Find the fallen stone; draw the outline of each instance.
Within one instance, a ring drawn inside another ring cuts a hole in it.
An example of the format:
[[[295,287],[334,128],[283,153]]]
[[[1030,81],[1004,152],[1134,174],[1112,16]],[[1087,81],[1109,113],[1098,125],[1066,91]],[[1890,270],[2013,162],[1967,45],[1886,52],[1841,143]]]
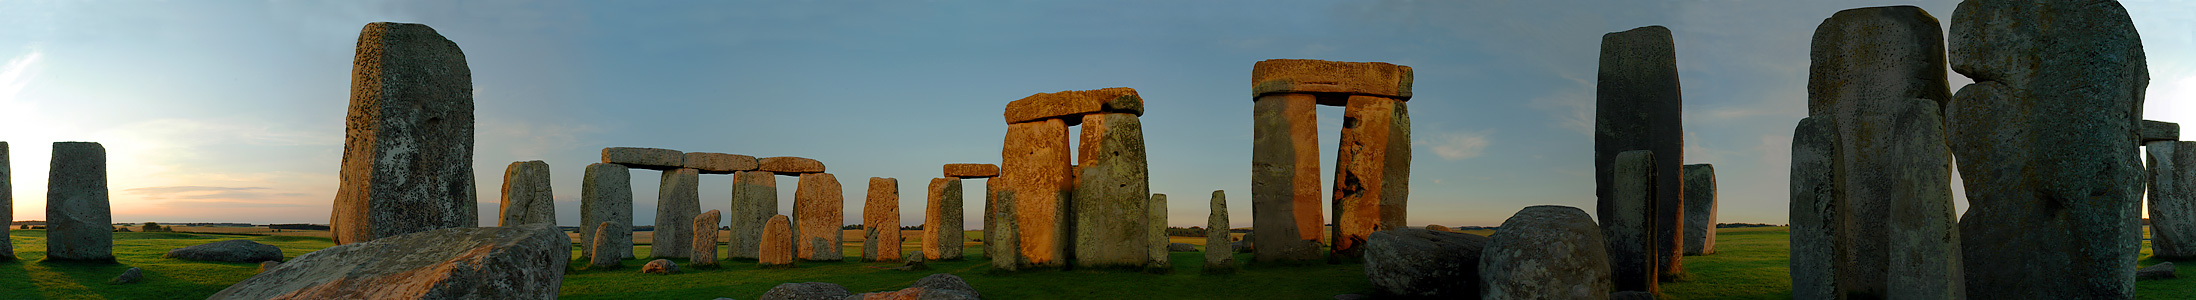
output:
[[[734,173],[729,221],[730,237],[728,256],[732,258],[754,259],[758,257],[759,249],[764,230],[765,223],[778,212],[778,195],[775,177],[773,173],[757,171],[742,171]]]
[[[241,281],[213,295],[210,299],[549,299],[558,295],[570,253],[569,237],[550,223],[510,227],[476,227],[444,229],[377,239],[369,242],[341,245],[303,254],[276,268]]]
[[[979,294],[973,286],[969,284],[961,278],[952,274],[942,273],[936,273],[917,280],[910,288],[920,288],[939,291],[960,291],[965,292],[973,297]]]
[[[703,174],[733,174],[740,171],[749,171],[757,169],[759,164],[758,160],[751,156],[734,154],[695,152],[683,153],[682,167],[696,169]]]
[[[1231,273],[1235,268],[1233,259],[1236,246],[1232,246],[1230,242],[1230,223],[1224,191],[1215,190],[1212,194],[1209,206],[1209,214],[1206,229],[1207,234],[1204,253],[1205,262],[1204,269],[1206,273]]]
[[[581,195],[581,225],[594,225],[606,222],[616,222],[620,228],[628,228],[629,224],[633,224],[633,202],[629,168],[618,164],[602,163],[589,164],[584,173]],[[607,248],[615,255],[614,259],[626,259],[633,258],[631,231],[620,231],[608,241],[618,246]],[[580,241],[595,241],[596,231],[582,229],[580,233]],[[582,248],[584,257],[593,257],[594,247]]]
[[[900,246],[902,241],[899,216],[899,189],[895,178],[870,177],[869,181],[867,195],[863,213],[863,225],[865,237],[862,261],[866,262],[881,261],[897,261],[902,260]]]
[[[769,290],[758,298],[764,300],[840,300],[854,295],[838,284],[819,282],[806,282],[804,283],[784,283],[776,286]]]
[[[1468,298],[1480,295],[1479,260],[1489,238],[1473,234],[1433,231],[1415,228],[1402,228],[1375,232],[1367,240],[1363,259],[1366,276],[1379,291],[1392,295],[1417,298]]]
[[[1080,121],[1078,116],[1096,113],[1122,113],[1141,116],[1143,108],[1143,102],[1134,89],[1121,87],[1094,90],[1068,91],[1036,94],[1011,102],[1006,106],[1004,116],[1007,124],[1030,122],[1045,119],[1070,119],[1065,122],[1074,123]],[[1072,126],[1077,124],[1066,124]]]
[[[108,284],[127,284],[136,282],[142,278],[142,269],[135,267],[131,267],[116,277],[110,280]]]
[[[719,236],[719,226],[722,220],[720,210],[710,210],[700,214],[692,219],[690,227],[692,248],[690,254],[690,264],[698,267],[705,266],[716,266],[718,258],[717,254],[718,246],[716,242]]]
[[[792,244],[792,233],[789,218],[783,215],[773,215],[765,224],[761,240],[758,246],[758,264],[765,268],[787,268],[794,267],[795,248]]]
[[[1436,224],[1428,224],[1424,229],[1436,231],[1457,232],[1449,227]]]
[[[1657,245],[1652,238],[1658,223],[1652,222],[1657,208],[1651,197],[1657,194],[1655,182],[1658,175],[1655,154],[1647,150],[1634,150],[1620,153],[1613,162],[1609,204],[1602,206],[1611,213],[1603,215],[1601,224],[1604,239],[1607,243],[1612,271],[1612,281],[1616,290],[1660,292],[1657,282],[1660,254],[1655,250]]]
[[[480,220],[473,173],[474,127],[474,91],[465,57],[459,47],[424,24],[378,22],[365,25],[359,34],[352,71],[351,97],[346,119],[345,149],[329,228],[336,245],[364,242],[374,239],[446,228],[477,227]]]
[[[1411,67],[1379,62],[1345,62],[1303,59],[1271,59],[1255,63],[1253,73],[1253,98],[1273,93],[1332,93],[1362,95],[1407,99],[1411,98],[1414,73]],[[1341,106],[1345,103],[1320,103],[1326,105]]]
[[[1597,299],[1613,289],[1606,246],[1600,229],[1584,211],[1574,207],[1544,205],[1527,207],[1506,220],[1486,242],[1476,268],[1484,299]]]
[[[656,259],[647,263],[642,267],[641,272],[645,274],[661,274],[665,275],[674,274],[679,271],[678,265],[668,259]]]
[[[693,169],[680,169],[663,172],[658,193],[658,204],[650,254],[650,258],[690,258],[693,247],[691,224],[694,217],[699,214],[698,171]]]
[[[596,226],[591,243],[585,248],[594,250],[589,251],[590,269],[601,268],[616,268],[621,266],[622,259],[617,250],[621,248],[630,253],[631,247],[631,230],[625,224],[614,221],[605,221]],[[582,232],[590,231],[582,228]]]
[[[965,238],[965,229],[963,223],[963,209],[962,180],[957,178],[934,178],[928,187],[926,213],[924,221],[921,252],[930,260],[955,260],[962,259],[963,245]]]
[[[757,170],[774,173],[780,175],[795,176],[803,174],[822,173],[826,171],[825,165],[819,161],[813,159],[798,157],[788,157],[775,157],[763,158],[759,160],[759,166]]]
[[[1266,246],[1254,248],[1255,260],[1259,262],[1290,261],[1312,261],[1322,256],[1320,241],[1324,239],[1327,221],[1322,218],[1325,202],[1322,196],[1315,95],[1292,93],[1277,93],[1257,97],[1254,114],[1254,141],[1252,159],[1253,233],[1245,240]],[[1254,69],[1254,78],[1262,76]]]
[[[2177,123],[2166,122],[2150,120],[2142,120],[2139,126],[2140,131],[2138,135],[2143,143],[2147,143],[2157,141],[2177,141],[2179,138],[2179,127]]]
[[[512,226],[535,223],[554,223],[556,218],[550,179],[551,175],[549,165],[541,160],[513,162],[508,166],[505,174],[498,222],[498,226]]]
[[[1686,216],[1685,229],[1685,255],[1707,255],[1715,252],[1717,192],[1715,172],[1713,166],[1709,164],[1683,165]]]
[[[2136,272],[2137,280],[2173,279],[2177,278],[2175,266],[2172,262],[2165,262],[2142,268]]]
[[[1804,118],[1797,125],[1792,136],[1789,176],[1790,264],[1794,299],[1838,299],[1844,289],[1838,276],[1844,272],[1845,264],[1843,258],[1851,256],[1838,250],[1838,238],[1842,236],[1847,217],[1841,212],[1836,189],[1836,168],[1838,131],[1834,116],[1824,115]]]
[[[1059,119],[1048,119],[1039,121],[1009,124],[1003,148],[1002,179],[991,182],[1004,185],[1001,193],[1012,192],[1016,195],[1015,212],[1019,258],[1026,267],[1057,267],[1066,265],[1066,251],[1074,241],[1069,238],[1067,223],[1073,216],[1067,214],[1072,181],[1069,171],[1071,154],[1065,122]]]
[[[214,242],[174,249],[168,252],[164,257],[188,260],[249,263],[249,262],[276,261],[283,259],[283,254],[278,247],[247,240],[238,239]]]
[[[1166,246],[1166,251],[1171,252],[1196,252],[1197,250],[1196,246],[1192,244],[1184,243],[1171,243]]]
[[[943,176],[964,179],[973,178],[991,178],[999,175],[999,166],[992,164],[968,163],[958,163],[954,164],[946,164],[943,168]]]
[[[2179,259],[2196,258],[2196,185],[2191,185],[2196,179],[2196,156],[2196,142],[2159,141],[2148,143],[2146,147],[2149,154],[2146,159],[2149,185],[2147,198],[2149,215],[2152,257],[2165,259]]]
[[[1372,231],[1405,227],[1406,221],[1410,154],[1409,121],[1404,102],[1400,99],[1354,95],[1349,97],[1345,112],[1345,120],[1355,120],[1355,126],[1345,126],[1340,141],[1335,183],[1333,220],[1337,220],[1336,232],[1329,244],[1334,247],[1329,261],[1357,261],[1362,254],[1360,246]]]
[[[114,262],[110,207],[107,181],[106,152],[101,144],[93,142],[54,142],[48,179],[46,211],[47,220],[46,243],[46,260]]]
[[[1658,257],[1644,262],[1654,265],[1652,279],[1669,279],[1682,271],[1682,244],[1683,204],[1681,167],[1683,156],[1682,96],[1673,40],[1669,29],[1661,26],[1649,26],[1603,35],[1598,76],[1595,133],[1595,158],[1597,190],[1597,213],[1607,225],[1613,212],[1613,161],[1621,152],[1635,150],[1653,151],[1653,193],[1643,204],[1654,206],[1648,219],[1654,225],[1642,228],[1652,232],[1643,239],[1654,241],[1654,245],[1644,249]],[[1627,269],[1631,262],[1619,257],[1615,260],[1617,290],[1646,290],[1631,282]],[[1612,234],[1607,237],[1613,242],[1630,242],[1629,237]],[[1614,255],[1630,255],[1624,251],[1612,251]]]
[[[602,162],[622,165],[633,168],[667,171],[685,168],[684,153],[676,150],[653,148],[621,147],[610,147],[602,149]]]
[[[839,182],[834,175],[827,173],[800,174],[796,193],[794,216],[798,218],[795,232],[798,246],[798,256],[802,259],[814,261],[836,261],[843,260],[843,254],[837,245],[841,245],[843,220],[843,191]]]

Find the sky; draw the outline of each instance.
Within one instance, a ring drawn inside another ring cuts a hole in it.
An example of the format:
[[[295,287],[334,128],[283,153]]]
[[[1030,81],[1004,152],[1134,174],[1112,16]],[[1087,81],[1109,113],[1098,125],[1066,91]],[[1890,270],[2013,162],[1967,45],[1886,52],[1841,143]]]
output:
[[[1720,222],[1786,224],[1790,133],[1805,110],[1809,39],[1821,20],[1844,8],[1913,4],[1948,23],[1955,1],[1107,1],[680,1],[612,3],[565,1],[322,1],[104,2],[0,0],[0,90],[0,140],[10,143],[15,220],[44,220],[47,165],[52,141],[97,141],[105,145],[114,222],[327,223],[338,178],[356,37],[365,23],[386,21],[427,24],[463,48],[475,85],[475,175],[483,224],[494,224],[503,170],[513,161],[544,160],[551,165],[558,224],[577,227],[581,171],[607,146],[818,158],[845,186],[847,224],[859,223],[868,177],[898,178],[902,225],[921,223],[927,185],[946,163],[999,163],[1005,103],[1041,92],[1134,87],[1145,100],[1144,126],[1152,193],[1170,194],[1169,225],[1203,226],[1212,190],[1226,191],[1233,227],[1250,226],[1251,68],[1257,60],[1287,58],[1389,62],[1415,68],[1409,218],[1411,225],[1494,226],[1528,205],[1564,205],[1595,211],[1591,129],[1600,36],[1606,33],[1659,24],[1673,31],[1684,100],[1685,163],[1716,165]],[[2196,2],[2125,1],[2147,53],[2151,76],[2144,118],[2196,125]],[[1343,109],[1319,108],[1323,182],[1330,186]],[[635,217],[644,224],[654,217],[658,171],[633,170]],[[731,176],[706,174],[701,180],[702,208],[729,211]],[[964,211],[980,212],[985,180],[968,180]],[[780,177],[780,208],[790,214],[795,178]],[[1950,72],[1953,89],[1971,81]],[[970,215],[967,228],[980,228],[981,217]]]

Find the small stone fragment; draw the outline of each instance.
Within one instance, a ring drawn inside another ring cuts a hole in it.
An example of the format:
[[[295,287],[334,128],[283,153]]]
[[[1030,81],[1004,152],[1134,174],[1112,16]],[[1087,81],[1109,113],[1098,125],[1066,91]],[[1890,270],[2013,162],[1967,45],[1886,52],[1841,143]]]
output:
[[[667,171],[685,168],[684,153],[676,150],[653,148],[621,147],[610,147],[602,149],[602,162],[622,165],[633,168]]]
[[[377,239],[369,242],[340,245],[300,255],[280,266],[234,284],[208,298],[215,300],[238,299],[554,299],[563,281],[571,251],[570,237],[552,224],[538,223],[516,227],[476,227],[443,229]]]
[[[721,222],[721,212],[717,210],[710,210],[700,214],[692,219],[690,227],[692,248],[689,259],[690,263],[695,266],[717,266],[717,254],[718,246],[717,241],[720,233],[719,226]]]
[[[2175,266],[2172,262],[2165,262],[2142,268],[2137,271],[2137,280],[2173,279],[2177,277]]]
[[[647,274],[661,274],[665,275],[674,274],[679,272],[678,265],[668,259],[655,259],[645,264],[641,270],[642,273]]]
[[[127,284],[137,282],[142,276],[142,269],[135,267],[131,267],[118,276],[109,281],[110,284]]]

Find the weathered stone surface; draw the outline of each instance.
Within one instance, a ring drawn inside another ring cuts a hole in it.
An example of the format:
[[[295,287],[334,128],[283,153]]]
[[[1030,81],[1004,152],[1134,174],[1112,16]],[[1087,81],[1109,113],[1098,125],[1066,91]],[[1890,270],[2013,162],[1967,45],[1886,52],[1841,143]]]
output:
[[[734,173],[734,181],[731,190],[731,207],[729,219],[730,236],[728,246],[728,257],[750,259],[758,258],[759,248],[764,230],[765,223],[778,212],[778,193],[774,173],[759,171],[742,171]]]
[[[1893,251],[1892,227],[1896,206],[1938,199],[1914,197],[1934,194],[1926,188],[1944,188],[1945,184],[1917,183],[1910,176],[1924,176],[1908,163],[1929,165],[1926,161],[1947,161],[1946,153],[1916,148],[1922,143],[1943,143],[1941,129],[1921,134],[1926,124],[1912,124],[1917,116],[1906,110],[1938,111],[1950,96],[1945,77],[1942,39],[1937,20],[1919,8],[1908,6],[1853,8],[1833,15],[1818,27],[1812,44],[1809,104],[1811,116],[1835,116],[1836,130],[1837,208],[1844,217],[1842,234],[1834,243],[1851,256],[1842,260],[1839,294],[1851,297],[1872,298],[1899,293],[1890,292],[1892,265],[1923,264],[1919,261],[1893,263],[1893,255],[1921,255]],[[1910,291],[1914,296],[1942,298],[1950,296],[1941,287],[1934,292]],[[1906,108],[1913,98],[1927,101],[1922,107]],[[1941,283],[1950,278],[1941,272],[1931,272],[1937,282]],[[1920,230],[1921,223],[1908,223],[1910,229]],[[1946,257],[1935,257],[1925,261],[1940,262]],[[1908,242],[1909,247],[1924,246]]]
[[[689,258],[692,247],[691,221],[699,212],[698,186],[699,172],[691,168],[663,172],[658,193],[658,203],[650,254],[650,258]]]
[[[1613,280],[1616,290],[1658,292],[1657,275],[1662,257],[1656,249],[1658,245],[1653,238],[1659,223],[1653,220],[1659,207],[1655,206],[1652,198],[1659,191],[1655,181],[1659,175],[1656,154],[1647,150],[1633,150],[1620,153],[1610,167],[1613,181],[1611,185],[1609,203],[1601,207],[1610,213],[1601,216],[1603,236],[1607,243]]]
[[[623,147],[609,147],[602,150],[602,162],[623,165],[632,168],[636,168],[667,171],[685,168],[684,153],[676,150],[653,148]]]
[[[2140,131],[2138,135],[2142,143],[2147,143],[2157,141],[2175,141],[2179,139],[2179,127],[2177,123],[2148,120],[2142,120],[2139,126]]]
[[[2174,264],[2171,262],[2165,262],[2142,268],[2136,272],[2137,280],[2171,279],[2177,277]]]
[[[1164,241],[1156,245],[1151,244],[1147,234],[1151,223],[1149,202],[1159,200],[1149,190],[1149,171],[1147,166],[1140,120],[1134,115],[1122,113],[1084,114],[1079,151],[1080,175],[1072,198],[1074,211],[1075,265],[1079,267],[1142,267],[1153,259],[1147,250],[1156,247],[1164,248]]]
[[[1011,233],[1000,229],[1004,228],[999,224],[1002,214],[1011,212],[1002,212],[998,209],[1005,204],[998,201],[998,196],[1005,179],[994,178],[985,182],[984,202],[982,215],[983,221],[982,237],[978,240],[983,248],[983,256],[987,258],[1001,257],[997,253],[1000,246],[998,242],[1001,235]]]
[[[679,272],[679,268],[676,263],[668,259],[656,259],[644,264],[640,271],[645,274],[660,274],[667,275]]]
[[[1794,299],[1809,300],[1840,299],[1842,284],[1838,275],[1844,272],[1845,260],[1850,254],[1838,248],[1838,237],[1845,235],[1843,225],[1846,221],[1837,197],[1836,171],[1838,128],[1833,116],[1825,115],[1805,118],[1796,125],[1791,146],[1791,160],[1789,172],[1790,267]]]
[[[796,250],[792,243],[793,235],[789,218],[783,215],[773,215],[765,224],[760,243],[758,245],[758,263],[764,268],[793,267],[795,263],[794,259]]]
[[[689,260],[692,265],[699,266],[713,266],[717,264],[718,257],[717,252],[718,248],[719,226],[722,222],[722,213],[718,210],[709,210],[698,215],[692,219],[690,227],[692,248],[690,254]]]
[[[1166,196],[1162,194],[1152,194],[1147,205],[1148,214],[1146,228],[1144,235],[1148,244],[1146,253],[1147,261],[1145,266],[1148,270],[1164,272],[1172,269],[1171,261],[1168,252],[1175,250],[1177,244],[1187,246],[1189,244],[1171,243],[1166,234],[1168,209]],[[1193,247],[1187,251],[1195,251]]]
[[[505,174],[498,222],[498,226],[512,226],[535,223],[554,223],[556,218],[550,179],[551,175],[549,166],[546,162],[535,160],[511,163],[508,167]]]
[[[174,249],[166,253],[164,257],[188,260],[249,263],[251,262],[276,261],[282,260],[283,254],[278,247],[240,239],[214,242]]]
[[[1019,237],[1017,227],[1019,223],[1015,193],[1011,190],[999,190],[994,202],[998,204],[994,212],[997,228],[986,228],[987,233],[995,230],[1001,232],[995,238],[987,239],[984,243],[988,246],[996,244],[997,248],[987,258],[991,260],[993,270],[1012,271],[1019,270],[1026,260],[1021,257]]]
[[[1946,111],[1949,144],[1958,161],[1970,205],[1959,221],[1964,260],[1984,263],[1965,265],[1968,296],[1975,299],[2125,299],[2134,297],[2132,268],[2139,254],[2141,163],[2136,144],[2141,108],[2149,78],[2141,40],[2126,11],[2116,2],[2078,1],[2015,2],[1964,1],[1953,14],[1948,41],[1952,69],[1976,81],[1958,90]]]
[[[1433,231],[1417,228],[1399,228],[1371,233],[1366,242],[1364,254],[1364,270],[1367,277],[1379,291],[1391,295],[1415,298],[1474,298],[1480,295],[1479,261],[1490,238],[1473,234]]]
[[[826,172],[826,168],[824,164],[819,161],[813,159],[800,157],[791,157],[772,157],[760,159],[757,170],[771,172],[780,175],[795,176],[803,174],[820,173]]]
[[[936,273],[919,280],[908,288],[890,292],[877,292],[854,295],[845,299],[879,300],[958,300],[965,299],[969,300],[980,299],[979,294],[974,288],[958,277],[944,273]]]
[[[1141,116],[1143,108],[1143,102],[1134,89],[1123,87],[1117,87],[1094,90],[1085,90],[1035,94],[1009,103],[1003,112],[1007,124],[1030,122],[1045,119],[1060,118],[1071,124],[1080,121],[1079,115],[1098,113],[1122,113]]]
[[[1847,111],[1856,104],[1849,101],[1920,98],[1932,100],[1940,105],[1952,96],[1947,81],[1944,39],[1938,20],[1922,9],[1912,6],[1889,6],[1847,9],[1838,12],[1818,25],[1813,35],[1810,49],[1809,98],[1809,116],[1837,113],[1845,106]]]
[[[1656,245],[1650,249],[1658,258],[1648,262],[1656,264],[1656,278],[1666,280],[1682,271],[1682,246],[1683,200],[1680,171],[1683,160],[1682,96],[1676,67],[1674,45],[1669,29],[1659,26],[1650,26],[1603,35],[1598,77],[1595,140],[1595,159],[1597,182],[1598,214],[1606,225],[1612,212],[1612,162],[1620,152],[1635,150],[1653,151],[1654,193],[1646,204],[1654,205],[1650,238]],[[1632,290],[1626,272],[1621,269],[1616,273],[1618,290]],[[1625,241],[1614,235],[1609,235],[1612,242]],[[1628,263],[1622,259],[1616,259],[1620,268]]]
[[[921,253],[929,260],[961,260],[965,229],[963,223],[963,209],[962,180],[957,178],[933,178],[928,187],[928,198],[923,228]],[[992,228],[986,228],[988,237]]]
[[[131,267],[116,277],[110,280],[108,284],[127,284],[136,282],[142,278],[142,269],[135,267]]]
[[[1252,157],[1253,231],[1247,241],[1256,240],[1255,260],[1260,262],[1281,261],[1307,261],[1316,259],[1321,255],[1320,243],[1325,231],[1321,194],[1316,97],[1309,94],[1280,93],[1258,97],[1254,114],[1254,147]]]
[[[346,120],[346,135],[342,165],[330,226],[335,243],[340,245],[428,230],[479,226],[473,170],[474,115],[473,90],[465,58],[458,46],[422,24],[378,22],[365,25],[357,41],[352,74],[352,93]]]
[[[12,177],[10,167],[8,142],[0,141],[0,220],[13,220],[12,195]],[[10,239],[0,238],[0,261],[9,261],[17,259]],[[12,226],[0,226],[0,237],[9,236]]]
[[[444,229],[377,239],[369,242],[340,245],[301,255],[278,267],[235,284],[213,295],[208,299],[549,299],[557,296],[569,258],[570,244],[567,236],[555,226],[544,223],[512,227],[477,227]]]
[[[1376,96],[1407,100],[1412,97],[1413,71],[1411,67],[1379,62],[1345,62],[1303,59],[1271,59],[1255,63],[1253,73],[1253,98],[1262,97],[1271,93],[1334,93]],[[1326,105],[1341,106],[1345,103],[1320,103]]]
[[[1196,246],[1192,244],[1182,243],[1169,243],[1165,248],[1167,252],[1196,252],[1197,250]]]
[[[895,178],[870,177],[868,184],[868,189],[863,214],[865,238],[862,261],[901,261],[901,238],[899,206],[899,189]]]
[[[261,272],[265,272],[271,270],[280,266],[281,262],[279,261],[264,261],[260,263],[258,271]]]
[[[615,268],[621,266],[622,258],[616,249],[622,249],[629,253],[631,248],[631,230],[625,224],[614,221],[606,221],[600,223],[592,230],[581,229],[582,232],[592,232],[591,243],[584,249],[593,249],[587,253],[590,263],[589,268]]]
[[[1332,261],[1355,261],[1362,255],[1360,246],[1372,231],[1405,227],[1406,221],[1410,155],[1409,120],[1404,102],[1398,99],[1355,95],[1349,97],[1337,158],[1332,210],[1335,234],[1331,235]]]
[[[106,151],[101,144],[93,142],[54,142],[48,179],[46,214],[47,218],[46,245],[47,260],[114,261],[109,194],[107,183]]]
[[[1071,156],[1066,125],[1061,119],[1048,119],[1039,121],[1009,124],[1002,152],[1002,178],[990,183],[1005,184],[1001,192],[1014,192],[1017,211],[1014,212],[1019,254],[1023,264],[1032,267],[1046,267],[1063,266],[1067,263],[1065,254],[1070,244],[1067,211],[1071,181],[1069,170]]]
[[[2148,193],[2151,244],[2153,257],[2168,259],[2196,258],[2196,142],[2166,141],[2149,142],[2146,147],[2149,154],[2147,158],[2149,186]]]
[[[1544,205],[1525,208],[1502,223],[1499,231],[1490,236],[1481,253],[1476,270],[1483,299],[1599,299],[1613,289],[1607,248],[1600,229],[1584,211],[1573,207]]]
[[[1685,232],[1685,255],[1705,255],[1714,253],[1714,242],[1716,231],[1717,190],[1715,172],[1713,166],[1709,164],[1682,165],[1684,180],[1686,213]]]
[[[600,224],[604,222],[616,222],[623,231],[612,237],[615,246],[606,248],[614,253],[617,259],[625,259],[634,258],[629,227],[633,222],[633,203],[629,168],[622,165],[607,163],[596,163],[588,165],[584,173],[581,195],[581,224],[586,225]],[[595,232],[590,230],[580,230],[580,241],[593,241]],[[594,247],[583,248],[583,257],[593,257]]]
[[[731,174],[741,171],[749,171],[757,169],[759,164],[758,160],[752,156],[733,154],[696,152],[683,153],[683,167],[696,169],[703,174]]]
[[[968,295],[970,299],[974,299],[981,295],[975,288],[960,277],[946,273],[936,273],[920,279],[910,286],[910,288],[921,288],[934,291],[957,291],[962,292]]]
[[[1230,223],[1224,191],[1215,190],[1212,194],[1209,206],[1209,214],[1206,226],[1207,234],[1204,252],[1205,263],[1204,270],[1209,273],[1221,273],[1232,272],[1235,268],[1233,258],[1234,249],[1230,245]]]
[[[806,282],[804,283],[786,283],[778,285],[767,291],[758,299],[767,300],[841,300],[853,295],[843,287],[837,284],[820,282]]]
[[[1882,253],[1855,257],[1885,256],[1887,265],[1880,267],[1856,265],[1843,271],[1885,269],[1884,275],[1858,274],[1849,277],[1859,280],[1884,280],[1882,295],[1915,296],[1932,299],[1959,299],[1964,297],[1958,229],[1954,227],[1956,214],[1950,189],[1951,155],[1944,142],[1945,136],[1936,100],[1907,98],[1903,99],[1859,99],[1868,109],[1864,112],[1842,116],[1837,120],[1855,119],[1851,127],[1839,126],[1855,135],[1841,135],[1841,149],[1852,155],[1839,155],[1839,163],[1851,168],[1839,172],[1847,216],[1857,216],[1847,224],[1863,223],[1856,217],[1871,214],[1859,211],[1861,198],[1874,196],[1897,201],[1881,201],[1888,213],[1886,218],[1867,220],[1885,223],[1885,236],[1847,235],[1846,246],[1861,245],[1860,240],[1878,240],[1887,244]],[[1872,250],[1867,248],[1854,248],[1855,252]]]
[[[843,188],[834,175],[827,173],[800,174],[794,209],[796,243],[799,247],[798,256],[802,259],[816,261],[832,261],[843,260],[843,253],[839,247],[842,243],[843,235],[840,229],[843,225]]]
[[[967,163],[957,163],[943,165],[943,173],[945,177],[960,178],[964,179],[969,178],[989,178],[998,176],[1000,171],[998,166],[993,164]]]

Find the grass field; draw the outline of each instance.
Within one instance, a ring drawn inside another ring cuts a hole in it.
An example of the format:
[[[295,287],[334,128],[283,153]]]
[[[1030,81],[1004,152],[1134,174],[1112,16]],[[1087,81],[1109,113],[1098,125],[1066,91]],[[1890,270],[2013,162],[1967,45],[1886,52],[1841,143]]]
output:
[[[1175,263],[1171,274],[1153,274],[1121,270],[1031,271],[1009,274],[991,273],[980,246],[971,242],[965,250],[968,260],[930,263],[931,270],[912,272],[883,269],[897,263],[803,262],[795,269],[758,269],[751,262],[727,261],[722,268],[691,270],[672,275],[639,274],[636,268],[648,259],[627,260],[624,268],[612,270],[581,270],[585,262],[575,261],[560,290],[564,299],[707,299],[717,297],[752,299],[779,283],[816,281],[840,284],[857,293],[900,289],[931,273],[954,273],[976,286],[986,299],[1327,299],[1342,293],[1369,293],[1373,288],[1364,280],[1361,265],[1247,266],[1237,274],[1201,275],[1202,253],[1180,251],[1169,256]],[[289,258],[333,245],[330,241],[311,232],[253,232],[246,228],[231,232],[210,232],[115,233],[118,264],[44,263],[44,230],[14,230],[10,236],[22,261],[0,262],[0,299],[200,299],[257,273],[257,264],[183,261],[159,257],[170,249],[229,239],[248,239],[281,247]],[[1719,229],[1716,255],[1685,257],[1686,280],[1664,284],[1665,299],[1789,299],[1788,233],[1785,227]],[[2196,292],[2196,272],[2182,271],[2180,279],[2137,282],[2139,299],[2187,299]],[[144,268],[145,280],[131,285],[109,285],[105,282],[129,267]],[[841,249],[852,260],[858,260],[860,247],[857,239]],[[1204,238],[1174,237],[1171,241],[1203,245]],[[2142,266],[2161,262],[2149,258],[2146,244]],[[902,250],[914,250],[918,243],[903,243]],[[1238,263],[1250,260],[1249,254],[1237,254]],[[645,254],[648,246],[639,246],[635,253]]]

